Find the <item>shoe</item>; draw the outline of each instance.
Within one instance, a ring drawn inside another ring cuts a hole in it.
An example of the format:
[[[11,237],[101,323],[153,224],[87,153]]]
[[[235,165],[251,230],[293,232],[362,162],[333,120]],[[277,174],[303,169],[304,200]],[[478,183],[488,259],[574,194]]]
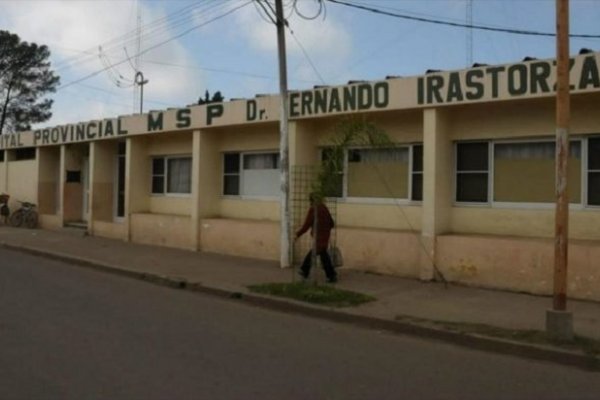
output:
[[[337,277],[330,277],[332,278],[327,278],[327,282],[333,284],[333,283],[337,283],[338,281]]]

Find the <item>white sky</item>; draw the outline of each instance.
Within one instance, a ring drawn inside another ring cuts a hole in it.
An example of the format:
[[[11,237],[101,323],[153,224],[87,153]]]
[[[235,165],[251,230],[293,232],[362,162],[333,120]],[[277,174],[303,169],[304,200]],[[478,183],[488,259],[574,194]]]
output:
[[[139,0],[144,24],[150,24],[143,31],[142,50],[182,35],[143,54],[140,67],[149,82],[144,89],[144,110],[191,105],[208,89],[212,94],[219,89],[226,98],[252,97],[258,93],[277,93],[278,79],[275,27],[264,19],[255,5],[249,4],[220,19],[209,21],[245,4],[249,0]],[[43,125],[55,125],[134,113],[133,89],[116,87],[115,80],[127,87],[133,78],[134,70],[127,58],[136,54],[136,0],[0,0],[0,28],[17,34],[24,40],[48,45],[52,52],[52,62],[64,85],[91,74],[95,75],[78,83],[60,88],[52,97],[55,101],[53,118]],[[325,2],[325,15],[313,20],[302,19],[291,9],[292,0],[284,0],[294,37],[287,35],[289,80],[291,89],[307,88],[319,84],[340,84],[352,79],[380,79],[388,75],[418,75],[429,69],[460,69],[467,65],[467,30],[383,16]],[[473,0],[473,23],[550,32],[555,29],[554,0]],[[553,58],[555,50],[554,38],[521,36],[473,30],[473,61],[494,64],[519,61],[524,57]],[[466,19],[466,0],[346,0],[411,15],[460,22]],[[600,34],[600,0],[571,0],[571,33]],[[600,39],[571,39],[571,51],[574,55],[582,47],[600,50]],[[298,11],[308,16],[319,10],[315,0],[297,0]],[[313,68],[297,42],[303,47],[313,64]],[[109,64],[117,66],[102,71]],[[99,49],[100,44],[103,48],[101,60]]]

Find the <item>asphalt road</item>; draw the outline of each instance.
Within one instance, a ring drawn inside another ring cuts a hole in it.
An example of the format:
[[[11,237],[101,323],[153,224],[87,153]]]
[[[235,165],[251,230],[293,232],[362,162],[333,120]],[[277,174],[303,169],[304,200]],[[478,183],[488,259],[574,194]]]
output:
[[[0,399],[349,399],[598,399],[600,391],[600,374],[577,369],[465,349],[460,347],[385,333],[247,306],[243,303],[153,285],[148,283],[0,249]]]

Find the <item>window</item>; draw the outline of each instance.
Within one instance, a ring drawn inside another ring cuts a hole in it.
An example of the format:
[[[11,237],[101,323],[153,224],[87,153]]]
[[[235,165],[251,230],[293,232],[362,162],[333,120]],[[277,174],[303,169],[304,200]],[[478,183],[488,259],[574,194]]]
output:
[[[124,217],[125,213],[125,195],[126,161],[126,142],[120,141],[117,145],[117,156],[116,169],[117,171],[116,176],[117,180],[116,191],[116,217],[120,218]]]
[[[4,162],[5,160],[5,150],[0,150],[0,162]]]
[[[347,197],[373,198],[408,198],[408,186],[409,150],[406,146],[402,148],[380,149],[367,149],[349,150],[348,154],[347,177]]]
[[[385,199],[408,199],[412,191],[411,200],[421,201],[422,195],[422,145],[417,145],[388,148],[351,149],[346,152],[338,174],[328,186],[329,197],[335,197]],[[321,157],[322,162],[328,161],[332,156],[332,148],[326,148],[322,150]],[[411,152],[413,161],[411,165],[410,160]]]
[[[422,201],[423,197],[423,145],[413,145],[412,170],[412,183],[411,200],[416,201]]]
[[[460,202],[488,202],[488,173],[489,175],[488,155],[489,151],[487,142],[479,142],[475,143],[458,143],[456,147],[456,200]]]
[[[28,160],[34,160],[36,157],[36,148],[32,147],[33,148],[20,148],[15,150],[15,161]]]
[[[223,194],[228,195],[240,195],[240,189],[239,187],[240,183],[240,153],[231,153],[229,154],[224,154],[224,175],[223,190]]]
[[[336,175],[332,177],[330,182],[325,182],[324,187],[327,197],[343,197],[344,179],[344,168],[345,160],[342,160],[342,165],[339,166],[340,169]],[[326,148],[321,151],[321,162],[326,163],[332,158],[333,154],[331,148]]]
[[[279,195],[280,186],[279,169],[279,155],[276,151],[267,153],[224,153],[223,195],[260,196],[274,197]]]
[[[152,194],[187,194],[191,193],[191,171],[192,157],[169,156],[170,157],[154,157],[152,160]]]
[[[596,137],[588,139],[588,151],[587,174],[587,204],[592,205],[600,205],[600,137]]]
[[[553,203],[555,199],[555,141],[544,141],[498,142],[456,143],[456,202],[530,203]],[[569,185],[569,199],[571,203],[581,203],[582,181],[582,140],[574,140],[570,142],[568,175]],[[600,143],[598,149],[598,168],[600,168]],[[588,179],[595,179],[590,172]],[[597,200],[600,204],[600,192]],[[594,194],[588,192],[589,197]]]
[[[509,202],[550,203],[555,201],[555,142],[525,142],[521,143],[494,143],[494,202]],[[581,145],[579,141],[572,141],[570,145],[570,154],[568,162],[569,200],[573,203],[581,203]]]

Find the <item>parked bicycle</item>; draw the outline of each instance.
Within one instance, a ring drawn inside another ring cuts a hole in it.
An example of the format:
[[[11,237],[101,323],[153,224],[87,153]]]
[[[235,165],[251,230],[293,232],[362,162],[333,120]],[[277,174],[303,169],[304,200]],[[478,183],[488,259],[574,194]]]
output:
[[[14,227],[24,226],[31,229],[36,228],[38,224],[38,214],[36,210],[35,211],[36,206],[34,203],[18,201],[22,205],[19,209],[12,213],[9,220],[11,225]]]

